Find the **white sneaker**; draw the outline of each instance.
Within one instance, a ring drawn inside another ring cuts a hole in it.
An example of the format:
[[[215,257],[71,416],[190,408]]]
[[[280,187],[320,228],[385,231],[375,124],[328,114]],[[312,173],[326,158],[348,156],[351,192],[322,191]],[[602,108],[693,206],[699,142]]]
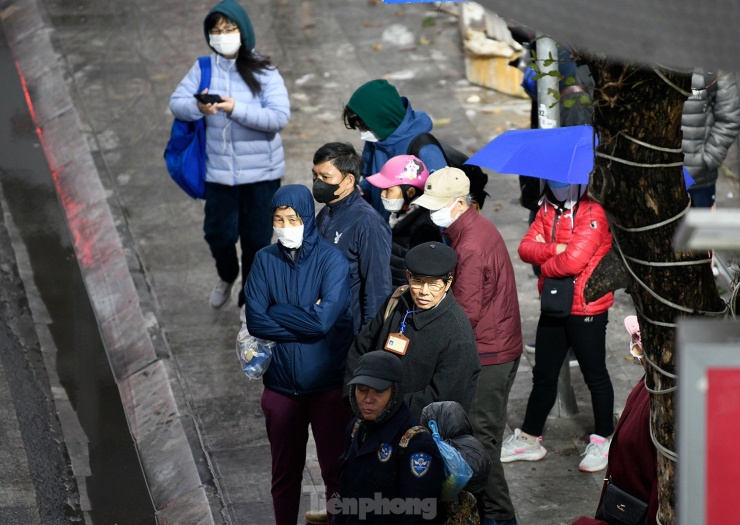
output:
[[[501,462],[510,462],[522,460],[529,461],[536,461],[541,459],[546,455],[547,451],[540,443],[539,437],[535,444],[530,444],[521,436],[522,432],[517,427],[513,435],[504,440],[501,450]]]
[[[536,342],[533,341],[529,342],[525,342],[524,347],[525,351],[528,353],[534,354],[535,352],[535,343]]]
[[[611,440],[595,434],[591,434],[589,443],[584,454],[584,459],[580,462],[579,469],[585,472],[597,472],[606,468],[608,464],[608,457]]]
[[[218,279],[211,292],[209,301],[211,306],[217,310],[226,304],[230,300],[231,292],[234,282],[228,283],[218,278]]]

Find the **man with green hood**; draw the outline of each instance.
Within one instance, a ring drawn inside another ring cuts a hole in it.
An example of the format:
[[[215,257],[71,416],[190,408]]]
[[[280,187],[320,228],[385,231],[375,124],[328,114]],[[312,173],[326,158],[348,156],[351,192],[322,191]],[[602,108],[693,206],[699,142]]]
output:
[[[386,80],[376,79],[363,84],[352,95],[344,110],[343,117],[346,128],[360,131],[360,136],[365,142],[363,153],[364,168],[362,175],[366,177],[380,172],[385,163],[393,157],[407,153],[411,143],[418,135],[432,132],[432,120],[425,112],[413,109],[408,99],[400,96],[396,88]],[[430,174],[448,165],[443,153],[435,144],[427,144],[421,148],[417,156],[427,168]],[[376,188],[363,179],[360,184],[365,197],[387,222],[390,213],[383,207],[380,195],[381,189]]]

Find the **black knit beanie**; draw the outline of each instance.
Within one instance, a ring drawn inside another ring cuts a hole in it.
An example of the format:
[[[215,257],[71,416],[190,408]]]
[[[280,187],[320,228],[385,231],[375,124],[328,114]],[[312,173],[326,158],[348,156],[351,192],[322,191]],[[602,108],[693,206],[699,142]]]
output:
[[[232,21],[239,27],[242,45],[250,51],[254,49],[255,45],[255,34],[249,16],[243,7],[234,0],[223,0],[211,9],[207,17],[214,13],[218,13],[224,15]],[[206,40],[210,48],[210,43],[209,34],[204,21],[204,32]]]
[[[381,141],[389,137],[402,123],[406,113],[406,108],[396,88],[385,80],[376,79],[368,82],[358,88],[353,94],[347,104],[348,108],[356,114]]]

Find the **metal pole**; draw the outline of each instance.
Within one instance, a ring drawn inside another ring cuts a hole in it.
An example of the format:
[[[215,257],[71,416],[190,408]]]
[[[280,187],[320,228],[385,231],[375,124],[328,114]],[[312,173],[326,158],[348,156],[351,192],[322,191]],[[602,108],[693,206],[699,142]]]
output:
[[[536,63],[538,71],[546,76],[537,80],[538,114],[539,128],[544,129],[559,127],[560,123],[560,108],[555,93],[559,93],[559,77],[547,74],[552,71],[558,72],[558,51],[556,42],[544,35],[538,35],[536,42]]]
[[[555,94],[559,92],[559,76],[547,74],[552,71],[558,72],[559,66],[557,45],[555,41],[543,35],[538,35],[536,42],[536,63],[538,71],[545,75],[537,81],[538,113],[539,128],[544,129],[560,127],[560,109],[559,100]],[[569,362],[567,356],[560,369],[556,402],[550,413],[550,417],[571,417],[578,412],[574,391],[571,383]]]

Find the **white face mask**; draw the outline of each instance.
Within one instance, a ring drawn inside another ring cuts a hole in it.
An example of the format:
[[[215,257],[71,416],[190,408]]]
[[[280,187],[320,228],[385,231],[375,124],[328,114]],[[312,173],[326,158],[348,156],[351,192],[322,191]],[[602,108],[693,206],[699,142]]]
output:
[[[368,131],[362,131],[360,132],[360,136],[361,140],[363,140],[367,142],[377,142],[380,140],[372,131],[366,130]]]
[[[285,247],[289,249],[298,249],[302,244],[303,239],[304,225],[297,226],[282,228],[273,228],[278,241]]]
[[[214,35],[209,35],[209,42],[211,47],[218,53],[226,57],[236,54],[241,46],[241,37],[239,32],[234,33]]]
[[[385,209],[390,212],[395,212],[399,211],[403,208],[404,202],[404,198],[398,199],[389,199],[381,197],[382,204]]]
[[[432,222],[438,226],[444,228],[448,228],[458,217],[452,218],[451,215],[451,211],[453,207],[457,204],[458,200],[457,199],[449,206],[433,212],[430,215]]]

